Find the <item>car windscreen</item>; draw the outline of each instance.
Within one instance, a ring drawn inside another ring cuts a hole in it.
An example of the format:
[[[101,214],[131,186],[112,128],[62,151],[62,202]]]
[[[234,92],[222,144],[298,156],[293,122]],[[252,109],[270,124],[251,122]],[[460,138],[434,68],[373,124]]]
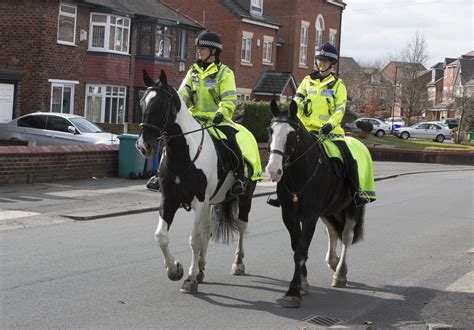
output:
[[[70,118],[70,120],[76,127],[81,133],[99,133],[103,132],[102,129],[97,126],[91,122],[84,118]]]

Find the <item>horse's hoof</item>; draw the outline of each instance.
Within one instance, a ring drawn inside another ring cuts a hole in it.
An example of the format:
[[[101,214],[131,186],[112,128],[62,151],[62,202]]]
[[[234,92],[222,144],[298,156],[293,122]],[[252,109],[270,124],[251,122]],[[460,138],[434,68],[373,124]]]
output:
[[[303,295],[308,295],[309,293],[310,287],[308,282],[306,278],[302,278],[301,283],[300,294]]]
[[[283,297],[277,300],[277,301],[280,305],[281,306],[285,308],[299,308],[301,305],[302,298],[293,296],[283,296]]]
[[[190,279],[189,278],[184,281],[182,286],[180,290],[181,292],[186,293],[192,294],[197,292],[198,287],[198,283],[196,280]]]
[[[176,270],[174,271],[168,267],[167,268],[167,275],[170,280],[175,281],[182,279],[184,272],[183,266],[178,262],[176,260],[175,264],[176,266]]]
[[[196,277],[196,278],[198,282],[198,283],[202,283],[204,279],[204,275],[203,271],[199,271],[199,272]]]
[[[347,283],[347,281],[346,277],[333,277],[332,283],[331,286],[334,287],[345,288]]]
[[[235,262],[232,266],[231,270],[231,274],[234,275],[245,275],[245,265],[243,264],[235,264]]]

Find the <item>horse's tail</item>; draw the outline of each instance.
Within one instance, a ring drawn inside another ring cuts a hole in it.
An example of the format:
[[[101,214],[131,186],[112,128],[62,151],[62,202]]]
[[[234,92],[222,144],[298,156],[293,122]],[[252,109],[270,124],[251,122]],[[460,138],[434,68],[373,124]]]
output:
[[[365,205],[360,207],[356,207],[355,214],[355,218],[354,216],[355,221],[353,241],[352,243],[354,244],[363,239],[364,229],[365,209]]]
[[[228,244],[230,240],[233,240],[234,234],[238,232],[238,224],[239,202],[239,198],[231,198],[231,199],[220,204],[217,204],[212,207],[212,237],[213,241],[218,242],[220,241],[226,244]]]

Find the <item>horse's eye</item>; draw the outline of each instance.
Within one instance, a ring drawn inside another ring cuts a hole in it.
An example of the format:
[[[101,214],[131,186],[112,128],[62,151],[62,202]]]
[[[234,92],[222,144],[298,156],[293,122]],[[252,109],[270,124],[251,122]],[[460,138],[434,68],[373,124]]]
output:
[[[268,127],[267,130],[269,135],[272,135],[273,133],[273,129],[270,127]]]

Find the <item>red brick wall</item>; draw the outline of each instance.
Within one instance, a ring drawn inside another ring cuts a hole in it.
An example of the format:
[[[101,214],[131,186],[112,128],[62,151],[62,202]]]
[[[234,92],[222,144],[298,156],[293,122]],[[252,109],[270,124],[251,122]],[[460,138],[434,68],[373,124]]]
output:
[[[49,146],[37,147],[9,146],[10,147],[0,146],[0,184],[23,183],[50,182],[55,181],[77,179],[82,179],[94,177],[110,177],[117,176],[118,170],[118,146],[97,145],[75,146],[59,146],[53,147]]]
[[[264,3],[265,9],[270,15],[280,21],[283,26],[278,32],[278,36],[286,41],[284,46],[278,49],[278,55],[277,70],[292,71],[298,84],[308,74],[314,71],[313,63],[316,40],[316,32],[315,27],[316,19],[320,13],[324,20],[324,24],[323,43],[329,42],[329,33],[331,28],[337,31],[336,46],[340,52],[339,43],[341,35],[340,26],[340,13],[342,8],[327,3],[322,0],[298,0],[290,2],[283,0],[272,0]],[[302,20],[310,23],[308,30],[307,68],[299,68],[299,55],[301,24]]]

